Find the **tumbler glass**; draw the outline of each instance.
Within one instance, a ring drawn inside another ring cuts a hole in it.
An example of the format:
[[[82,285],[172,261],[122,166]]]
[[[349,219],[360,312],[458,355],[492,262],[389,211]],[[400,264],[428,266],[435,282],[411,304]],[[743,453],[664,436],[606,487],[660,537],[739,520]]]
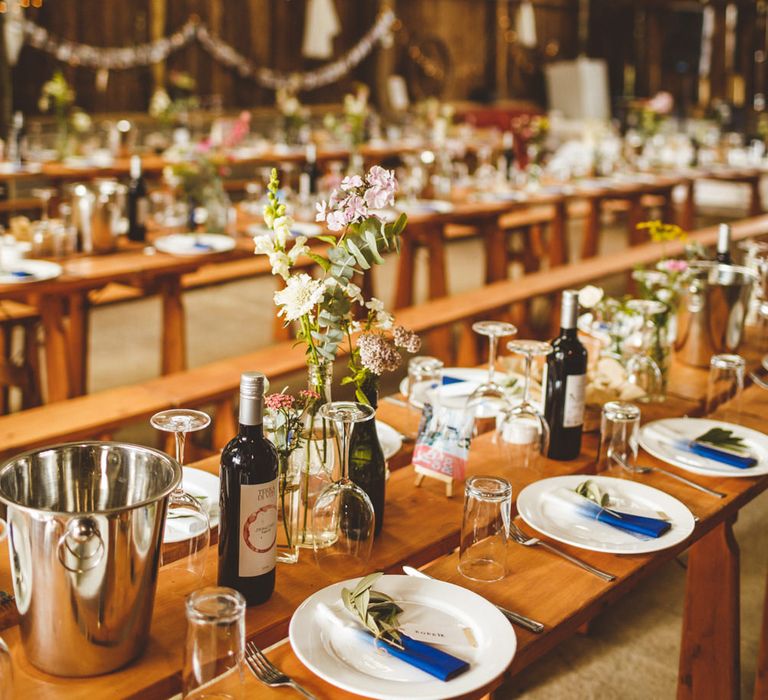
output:
[[[603,472],[616,465],[620,466],[631,473],[634,469],[638,451],[638,438],[641,412],[639,407],[632,403],[617,401],[605,403],[602,410],[600,440],[597,465],[597,473]]]
[[[426,397],[426,392],[440,385],[442,372],[444,365],[442,361],[436,358],[428,356],[417,356],[410,359],[408,364],[407,397],[409,405],[414,406],[423,403]]]
[[[460,553],[458,570],[466,577],[478,581],[491,582],[503,579],[506,574],[506,554],[512,503],[512,486],[506,479],[488,476],[473,476],[466,481],[463,517],[461,532]]]
[[[741,394],[744,387],[746,361],[741,356],[733,354],[719,354],[711,357],[707,392],[706,413],[711,415],[721,404],[728,403],[720,412],[723,419],[733,422],[738,422],[741,417]]]
[[[182,697],[198,700],[243,700],[245,696],[244,660],[245,648],[245,600],[239,592],[227,587],[206,587],[190,594],[186,600],[187,631],[182,679]]]
[[[11,660],[11,656],[8,647],[0,636],[0,700],[11,700],[13,696],[13,676]]]

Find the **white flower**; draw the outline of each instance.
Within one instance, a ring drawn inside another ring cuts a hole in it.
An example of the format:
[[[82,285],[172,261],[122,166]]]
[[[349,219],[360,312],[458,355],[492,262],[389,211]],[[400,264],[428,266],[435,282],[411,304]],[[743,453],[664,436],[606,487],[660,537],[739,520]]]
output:
[[[345,291],[347,295],[351,301],[356,302],[362,305],[364,301],[361,288],[355,284],[350,282],[346,285]]]
[[[297,236],[291,249],[288,253],[288,257],[291,263],[294,264],[298,258],[310,252],[310,248],[306,244],[307,237],[302,236]]]
[[[275,234],[275,238],[279,245],[284,248],[287,241],[291,234],[291,228],[292,222],[290,218],[286,216],[279,216],[273,220],[272,227]]]
[[[376,315],[375,324],[380,330],[387,331],[392,329],[394,324],[394,316],[390,313],[386,311],[379,311]]]
[[[592,308],[600,302],[604,296],[604,292],[602,288],[592,285],[587,285],[579,291],[578,297],[579,305],[584,308]]]
[[[290,273],[290,264],[291,262],[288,256],[282,251],[274,251],[268,254],[269,260],[272,267],[272,274],[281,277],[287,281]]]
[[[264,235],[254,236],[255,254],[268,254],[274,252],[274,243],[271,236],[267,234],[262,234]]]
[[[376,312],[380,312],[384,310],[384,303],[380,300],[374,297],[373,297],[365,304],[366,308]]]
[[[80,133],[85,133],[91,129],[92,123],[90,116],[81,110],[77,110],[72,115],[71,120],[73,128]]]
[[[324,292],[324,286],[321,281],[315,280],[305,273],[288,278],[285,289],[278,291],[274,293],[274,300],[277,305],[282,307],[278,314],[285,316],[286,321],[294,321],[310,313],[322,300]]]
[[[169,95],[164,89],[160,88],[154,92],[151,98],[149,106],[149,113],[151,116],[156,118],[164,115],[171,106],[171,100]]]

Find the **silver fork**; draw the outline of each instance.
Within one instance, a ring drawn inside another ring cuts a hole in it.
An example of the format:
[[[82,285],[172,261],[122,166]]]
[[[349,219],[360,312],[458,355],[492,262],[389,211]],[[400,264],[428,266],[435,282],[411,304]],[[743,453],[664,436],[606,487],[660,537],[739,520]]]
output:
[[[663,474],[680,482],[688,486],[718,498],[725,498],[727,494],[709,488],[689,479],[659,467],[653,466],[630,465],[616,453],[609,450],[608,456],[615,461],[626,471],[632,473],[644,474],[654,472]]]
[[[523,532],[514,522],[510,522],[510,534],[515,541],[524,546],[539,546],[557,555],[579,567],[606,581],[614,581],[616,576],[596,568],[577,558],[535,537],[532,537]]]
[[[265,685],[270,687],[285,686],[289,686],[310,700],[317,700],[316,696],[312,695],[275,666],[267,658],[254,642],[248,642],[246,646],[246,652],[245,659],[249,668],[256,678]]]

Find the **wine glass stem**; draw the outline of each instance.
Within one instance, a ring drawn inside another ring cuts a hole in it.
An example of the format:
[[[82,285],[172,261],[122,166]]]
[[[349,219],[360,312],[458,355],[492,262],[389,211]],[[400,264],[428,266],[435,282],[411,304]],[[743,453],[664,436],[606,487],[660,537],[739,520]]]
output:
[[[350,440],[351,424],[346,421],[341,422],[340,439],[340,481],[346,481],[348,474],[348,467]]]
[[[525,353],[525,372],[524,376],[523,397],[523,404],[526,405],[529,403],[529,391],[531,370],[532,358],[531,353]]]
[[[176,459],[180,466],[183,466],[186,436],[186,432],[182,431],[178,431],[174,433],[175,437]]]
[[[489,337],[489,355],[488,378],[488,383],[493,385],[495,376],[495,368],[497,348],[497,338],[494,334]]]

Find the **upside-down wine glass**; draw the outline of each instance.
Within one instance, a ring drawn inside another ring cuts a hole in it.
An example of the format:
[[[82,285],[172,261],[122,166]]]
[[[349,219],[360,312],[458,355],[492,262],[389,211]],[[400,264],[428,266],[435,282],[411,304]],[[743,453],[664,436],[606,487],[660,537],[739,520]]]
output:
[[[368,495],[348,477],[350,441],[355,424],[373,419],[376,411],[370,406],[354,402],[336,401],[322,405],[318,412],[321,417],[334,425],[340,460],[340,472],[339,479],[325,488],[317,498],[312,512],[315,541],[314,551],[317,563],[322,567],[331,567],[337,572],[348,576],[363,572],[370,557],[374,535],[375,516],[372,503]]]
[[[626,366],[628,382],[635,385],[645,393],[636,400],[644,403],[662,400],[663,396],[663,379],[660,366],[651,354],[655,343],[654,333],[660,332],[654,323],[653,318],[665,312],[668,308],[663,302],[647,299],[634,299],[627,302],[627,307],[641,316],[640,340],[637,352],[630,357]]]
[[[210,539],[210,523],[208,509],[200,499],[185,491],[181,484],[171,493],[169,498],[162,553],[162,564],[172,567],[180,572],[187,572],[197,578],[202,579],[205,569],[205,561]],[[211,422],[210,416],[204,412],[190,409],[170,409],[154,414],[150,420],[152,426],[161,431],[173,433],[175,440],[175,458],[183,468],[186,437],[188,433],[206,428]]]
[[[533,358],[547,355],[553,351],[550,343],[533,340],[513,340],[506,345],[509,351],[525,356],[525,370],[522,402],[503,412],[497,420],[497,441],[501,444],[503,452],[513,466],[533,466],[540,457],[548,452],[550,432],[546,420],[530,399],[531,368]]]
[[[485,418],[495,416],[501,411],[509,407],[509,401],[502,387],[496,382],[495,375],[498,342],[499,338],[511,336],[517,334],[517,329],[513,324],[499,321],[478,321],[473,324],[472,328],[475,333],[489,337],[489,350],[488,373],[486,381],[479,385],[470,395],[467,401],[468,408],[474,410],[476,417]]]

